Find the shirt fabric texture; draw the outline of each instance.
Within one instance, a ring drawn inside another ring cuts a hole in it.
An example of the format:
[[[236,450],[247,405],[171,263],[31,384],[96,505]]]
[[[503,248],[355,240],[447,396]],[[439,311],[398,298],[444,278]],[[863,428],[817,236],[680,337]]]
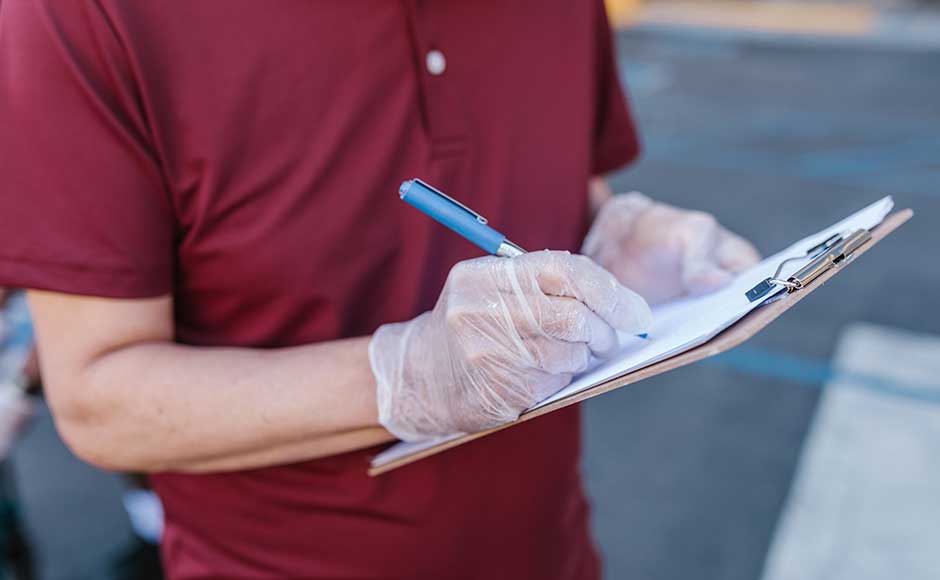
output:
[[[273,348],[365,335],[384,323],[407,320],[432,307],[453,264],[481,254],[478,249],[398,199],[401,180],[419,176],[487,216],[491,225],[525,248],[578,250],[588,219],[586,187],[590,176],[615,169],[637,156],[638,143],[620,86],[602,0],[546,0],[536,3],[493,0],[308,1],[198,0],[179,2],[100,0],[3,0],[0,14],[0,285],[121,299],[174,295],[176,340],[184,344]],[[209,475],[156,474],[151,479],[165,506],[164,560],[171,579],[244,578],[595,579],[600,573],[579,473],[579,411],[571,407],[375,478],[365,475],[376,448],[298,464]],[[433,49],[444,56],[428,72],[426,54]]]

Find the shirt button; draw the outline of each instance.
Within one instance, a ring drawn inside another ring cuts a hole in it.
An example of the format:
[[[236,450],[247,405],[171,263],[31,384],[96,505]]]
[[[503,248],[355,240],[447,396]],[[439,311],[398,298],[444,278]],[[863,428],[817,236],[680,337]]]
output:
[[[431,75],[438,76],[444,73],[446,69],[446,59],[443,53],[440,50],[434,49],[427,52],[426,57],[426,69]]]

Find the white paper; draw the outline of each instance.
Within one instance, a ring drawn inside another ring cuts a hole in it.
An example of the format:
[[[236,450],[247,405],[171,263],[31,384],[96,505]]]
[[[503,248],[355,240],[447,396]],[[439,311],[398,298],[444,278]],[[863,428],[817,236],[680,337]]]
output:
[[[870,229],[882,222],[894,205],[892,198],[888,196],[818,233],[805,238],[742,273],[728,286],[712,294],[700,297],[685,299],[654,307],[653,312],[654,323],[646,340],[629,335],[620,334],[621,350],[619,355],[581,374],[568,386],[532,407],[536,409],[693,348],[707,341],[782,290],[773,291],[759,301],[752,303],[747,300],[745,293],[763,280],[773,275],[780,263],[789,258],[804,257],[810,249],[838,233],[847,234],[861,228]],[[371,465],[377,467],[397,459],[461,436],[461,434],[411,443],[399,443],[375,457]],[[805,259],[787,263],[779,276],[785,279],[807,263]]]

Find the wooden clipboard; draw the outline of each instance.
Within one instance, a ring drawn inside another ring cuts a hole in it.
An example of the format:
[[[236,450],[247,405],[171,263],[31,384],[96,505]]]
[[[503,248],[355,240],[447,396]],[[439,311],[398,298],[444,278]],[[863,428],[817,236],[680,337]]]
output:
[[[371,467],[368,472],[373,477],[433,455],[560,409],[639,381],[701,360],[729,350],[751,338],[800,301],[823,285],[911,218],[914,213],[910,208],[891,213],[879,225],[872,229],[870,241],[856,250],[853,255],[853,259],[838,267],[829,269],[804,288],[784,295],[775,301],[757,308],[704,344],[649,366],[609,380],[560,400],[522,415],[515,421],[483,431],[466,435],[396,459],[378,467]]]

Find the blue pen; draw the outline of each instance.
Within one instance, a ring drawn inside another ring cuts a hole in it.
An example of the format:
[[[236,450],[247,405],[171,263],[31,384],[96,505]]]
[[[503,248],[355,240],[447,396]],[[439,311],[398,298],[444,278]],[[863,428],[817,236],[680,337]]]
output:
[[[445,226],[451,229],[490,254],[503,257],[514,257],[526,253],[523,249],[507,239],[505,235],[488,226],[486,218],[437,189],[417,178],[402,182],[399,190],[400,198]]]
[[[399,189],[400,198],[433,219],[456,232],[488,253],[502,257],[514,257],[526,253],[521,247],[507,239],[505,235],[487,225],[486,218],[437,189],[418,179],[403,181]],[[637,336],[644,339],[648,338],[646,333]]]

